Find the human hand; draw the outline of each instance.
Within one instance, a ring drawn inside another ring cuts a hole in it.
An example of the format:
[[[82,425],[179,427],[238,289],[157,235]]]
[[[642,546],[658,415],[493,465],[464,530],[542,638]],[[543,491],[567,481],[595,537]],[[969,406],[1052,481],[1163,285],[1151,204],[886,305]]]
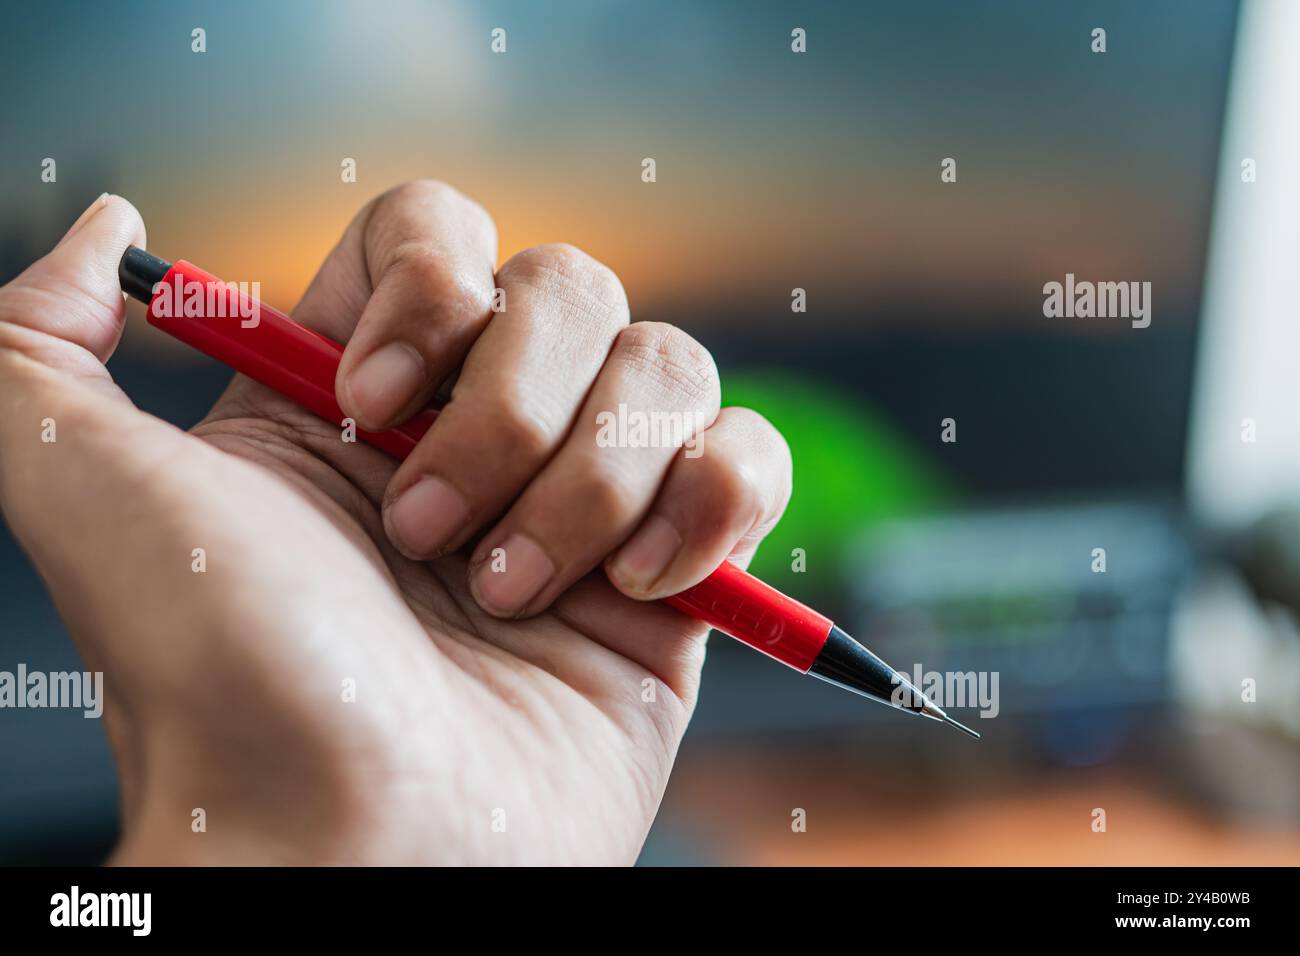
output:
[[[121,777],[124,827],[118,862],[631,862],[645,839],[695,699],[706,628],[653,601],[699,582],[726,557],[743,564],[782,511],[789,493],[789,455],[779,435],[754,412],[719,408],[717,374],[707,353],[676,328],[629,321],[621,286],[609,270],[568,246],[523,251],[495,271],[496,231],[483,210],[445,185],[414,182],[379,197],[357,216],[296,309],[295,319],[347,344],[339,378],[339,403],[365,428],[391,427],[423,406],[449,374],[461,369],[446,410],[403,465],[239,375],[205,420],[188,435],[136,410],[103,368],[120,337],[124,311],[115,266],[127,244],[145,245],[139,214],[118,197],[94,205],[53,252],[0,291],[0,386],[11,410],[0,422],[0,506],[48,585],[89,667],[105,672],[105,721]],[[602,447],[597,415],[626,410],[672,412],[703,423],[695,448]],[[195,808],[206,811],[207,832],[191,832]],[[55,421],[57,441],[40,440],[44,420]],[[193,571],[193,549],[204,548],[206,571]],[[505,311],[491,311],[495,289],[504,290]]]

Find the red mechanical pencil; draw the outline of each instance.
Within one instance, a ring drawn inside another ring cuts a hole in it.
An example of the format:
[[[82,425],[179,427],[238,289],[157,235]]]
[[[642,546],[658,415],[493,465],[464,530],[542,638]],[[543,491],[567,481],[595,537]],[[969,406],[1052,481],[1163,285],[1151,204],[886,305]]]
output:
[[[185,260],[172,264],[138,248],[129,246],[119,265],[119,277],[124,292],[148,305],[148,321],[165,332],[281,394],[323,418],[341,425],[345,417],[335,398],[335,379],[344,347],[296,322]],[[797,670],[916,715],[946,722],[974,736],[978,734],[949,717],[906,678],[821,614],[782,593],[726,561],[701,583],[665,600],[670,605]],[[357,430],[358,437],[400,459],[405,458],[437,418],[437,409],[427,408],[397,428],[380,433]]]

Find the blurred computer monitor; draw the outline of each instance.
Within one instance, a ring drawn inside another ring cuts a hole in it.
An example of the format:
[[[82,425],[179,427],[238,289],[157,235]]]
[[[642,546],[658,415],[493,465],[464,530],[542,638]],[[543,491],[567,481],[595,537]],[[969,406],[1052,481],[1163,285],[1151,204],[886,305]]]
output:
[[[1292,284],[1300,241],[1300,181],[1293,173],[1294,157],[1300,154],[1300,125],[1295,121],[1300,101],[1300,59],[1295,56],[1295,38],[1300,35],[1300,4],[1279,0],[1255,0],[1243,5],[1226,128],[1221,155],[1197,372],[1188,477],[1191,504],[1199,521],[1216,530],[1232,530],[1260,517],[1273,508],[1294,505],[1300,495],[1300,377],[1295,373],[1300,347],[1300,306]]]

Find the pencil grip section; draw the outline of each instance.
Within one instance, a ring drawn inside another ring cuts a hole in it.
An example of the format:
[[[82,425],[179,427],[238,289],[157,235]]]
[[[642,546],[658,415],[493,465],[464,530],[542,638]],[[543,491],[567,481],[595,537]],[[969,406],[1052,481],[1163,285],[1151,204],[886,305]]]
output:
[[[831,620],[780,592],[728,562],[724,562],[707,578],[699,584],[664,600],[675,608],[802,672],[807,672],[823,647],[832,626]]]

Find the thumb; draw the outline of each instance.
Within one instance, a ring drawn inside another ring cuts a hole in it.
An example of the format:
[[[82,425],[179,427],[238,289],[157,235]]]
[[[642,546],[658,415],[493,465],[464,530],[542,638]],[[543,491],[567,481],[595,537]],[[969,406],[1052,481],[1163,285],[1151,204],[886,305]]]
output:
[[[65,480],[75,483],[97,474],[128,426],[143,418],[113,384],[104,365],[120,338],[126,305],[116,275],[117,263],[129,243],[144,243],[144,226],[136,209],[122,198],[103,195],[82,214],[53,250],[0,290],[0,395],[4,395],[5,413],[0,416],[0,506],[19,540],[30,523],[29,547],[39,531],[69,514],[68,502],[75,499],[64,486]]]
[[[146,246],[145,227],[138,211],[126,199],[105,193],[87,208],[53,249],[0,291],[0,322],[9,322],[80,345],[105,363],[120,339],[125,315],[125,302],[117,276],[118,263],[128,245]]]

